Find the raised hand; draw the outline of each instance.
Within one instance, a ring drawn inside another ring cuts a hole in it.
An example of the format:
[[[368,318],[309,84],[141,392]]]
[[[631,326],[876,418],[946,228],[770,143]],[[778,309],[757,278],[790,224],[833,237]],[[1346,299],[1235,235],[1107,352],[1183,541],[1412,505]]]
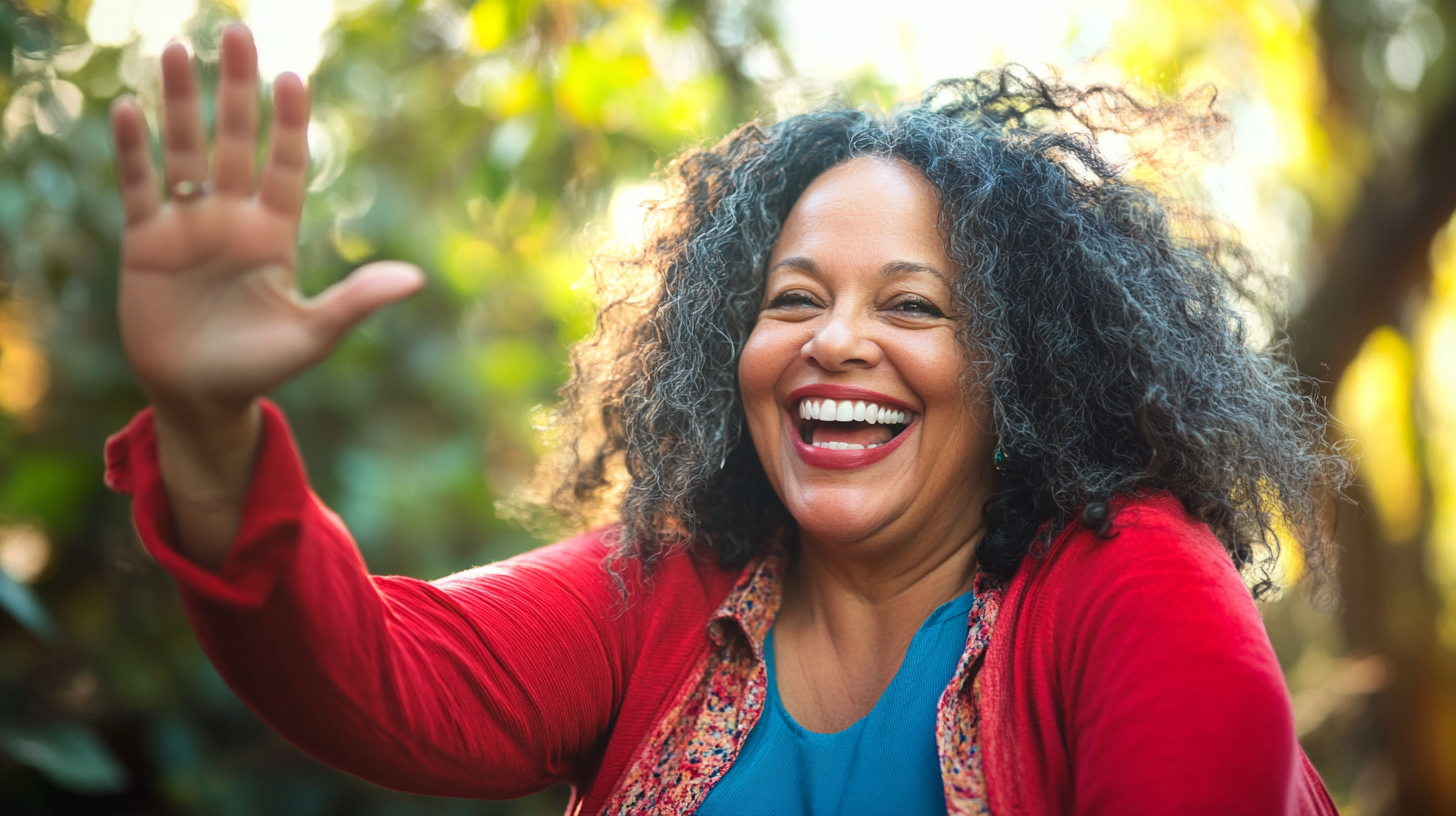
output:
[[[243,410],[256,398],[325,357],[347,330],[377,308],[414,292],[423,281],[416,267],[393,262],[367,265],[314,299],[302,299],[294,285],[294,249],[307,181],[308,93],[297,76],[283,73],[274,84],[274,117],[268,156],[255,190],[254,177],[258,113],[256,50],[247,28],[231,25],[222,36],[222,67],[210,174],[195,77],[185,47],[173,43],[162,54],[164,94],[162,153],[169,197],[161,196],[149,152],[145,119],[131,99],[117,103],[112,116],[120,187],[127,221],[123,239],[119,310],[123,342],[130,361],[158,411],[213,413]]]
[[[196,83],[185,47],[174,43],[162,55],[164,102],[161,142],[168,196],[162,196],[151,159],[145,118],[132,99],[119,100],[112,112],[112,128],[126,227],[122,241],[119,315],[124,348],[154,408],[161,467],[181,545],[200,562],[215,567],[223,561],[238,523],[260,429],[255,399],[325,357],[348,329],[379,307],[413,293],[424,283],[418,268],[390,261],[364,266],[313,299],[304,299],[295,287],[294,248],[307,184],[309,96],[299,77],[286,73],[275,80],[273,125],[267,161],[254,188],[258,109],[257,53],[248,29],[233,25],[223,32],[221,83],[217,96],[217,122],[210,173]]]

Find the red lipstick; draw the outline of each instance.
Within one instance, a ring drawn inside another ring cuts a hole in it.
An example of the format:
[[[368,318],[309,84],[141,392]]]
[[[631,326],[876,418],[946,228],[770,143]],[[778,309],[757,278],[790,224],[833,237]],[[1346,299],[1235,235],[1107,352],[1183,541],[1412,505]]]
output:
[[[903,401],[881,393],[858,387],[819,383],[802,386],[792,391],[788,396],[788,404],[793,407],[802,399],[808,397],[819,397],[839,400],[846,399],[876,403],[883,407],[892,405],[918,415],[919,411]]]
[[[811,384],[796,389],[790,393],[784,419],[787,433],[792,439],[795,451],[806,465],[822,469],[845,470],[869,466],[882,460],[895,451],[905,440],[918,421],[918,411],[901,400],[880,393],[857,387],[826,384]],[[913,416],[905,429],[884,444],[871,448],[852,450],[834,450],[816,447],[803,441],[796,419],[798,404],[803,398],[818,397],[837,400],[854,400],[903,409]]]

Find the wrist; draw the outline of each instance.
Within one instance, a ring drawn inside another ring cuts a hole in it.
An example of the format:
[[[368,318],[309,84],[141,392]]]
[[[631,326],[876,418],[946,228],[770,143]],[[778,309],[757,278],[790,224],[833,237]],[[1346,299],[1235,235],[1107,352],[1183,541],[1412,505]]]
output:
[[[231,440],[242,440],[248,436],[250,429],[257,426],[261,416],[257,399],[224,402],[176,397],[165,397],[149,392],[148,396],[159,433],[164,430],[171,438],[202,443],[226,445]]]
[[[153,419],[156,430],[160,464],[170,492],[178,492],[195,501],[236,501],[245,487],[261,432],[262,410],[255,398],[236,408],[175,403],[153,403]]]
[[[252,400],[240,411],[208,410],[174,404],[154,405],[154,422],[157,438],[158,463],[171,506],[179,547],[197,562],[212,570],[221,567],[238,529],[256,452],[261,436],[262,412],[257,400]]]

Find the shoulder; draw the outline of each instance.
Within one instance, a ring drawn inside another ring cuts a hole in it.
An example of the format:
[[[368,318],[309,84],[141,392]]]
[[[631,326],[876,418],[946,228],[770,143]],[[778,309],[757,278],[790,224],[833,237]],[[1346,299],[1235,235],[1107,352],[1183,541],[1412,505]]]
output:
[[[1053,779],[1083,780],[1075,798],[1087,812],[1245,812],[1233,803],[1270,802],[1285,794],[1297,755],[1292,713],[1280,668],[1251,595],[1219,541],[1169,493],[1127,498],[1116,507],[1110,536],[1101,537],[1075,523],[1042,555],[1029,556],[1008,588],[987,659],[996,745],[1023,765],[1041,762]],[[1013,791],[1026,788],[1018,779],[1003,775],[1002,783]],[[1066,752],[1068,765],[1044,758]]]
[[[1102,536],[1074,521],[1045,551],[1030,553],[1012,583],[1013,593],[1017,587],[1062,597],[1073,603],[1100,596],[1126,593],[1164,595],[1193,590],[1199,594],[1226,598],[1251,607],[1251,596],[1226,550],[1206,525],[1189,515],[1173,494],[1158,492],[1114,500],[1109,534]]]
[[[1133,652],[1241,663],[1265,675],[1279,671],[1253,597],[1226,551],[1208,527],[1186,513],[1172,494],[1157,493],[1120,500],[1115,506],[1110,535],[1102,537],[1075,522],[1045,553],[1029,555],[1007,591],[1010,628],[1023,630],[1016,635],[1043,637],[1057,663],[1069,669],[1102,653],[1124,659]]]
[[[1174,496],[1164,493],[1125,499],[1116,507],[1110,536],[1101,537],[1075,523],[1042,557],[1030,556],[1008,590],[1010,637],[1039,641],[1041,659],[1050,661],[1068,691],[1118,677],[1135,686],[1209,674],[1237,684],[1237,677],[1277,698],[1284,698],[1282,675],[1253,598],[1228,554],[1207,526],[1187,514]]]

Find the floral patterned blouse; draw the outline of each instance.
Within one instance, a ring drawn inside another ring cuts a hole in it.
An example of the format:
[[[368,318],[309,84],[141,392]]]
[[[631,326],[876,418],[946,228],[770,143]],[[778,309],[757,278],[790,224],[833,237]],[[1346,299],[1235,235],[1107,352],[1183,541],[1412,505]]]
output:
[[[702,662],[696,684],[688,683],[638,753],[606,805],[607,814],[692,814],[733,763],[762,712],[767,698],[767,672],[763,644],[779,610],[787,558],[779,547],[745,573],[707,623],[713,647]],[[974,581],[967,642],[951,681],[942,694],[937,708],[936,737],[948,814],[952,816],[985,816],[988,811],[978,735],[978,670],[995,623],[1002,596],[1001,589],[987,576],[979,573]]]

